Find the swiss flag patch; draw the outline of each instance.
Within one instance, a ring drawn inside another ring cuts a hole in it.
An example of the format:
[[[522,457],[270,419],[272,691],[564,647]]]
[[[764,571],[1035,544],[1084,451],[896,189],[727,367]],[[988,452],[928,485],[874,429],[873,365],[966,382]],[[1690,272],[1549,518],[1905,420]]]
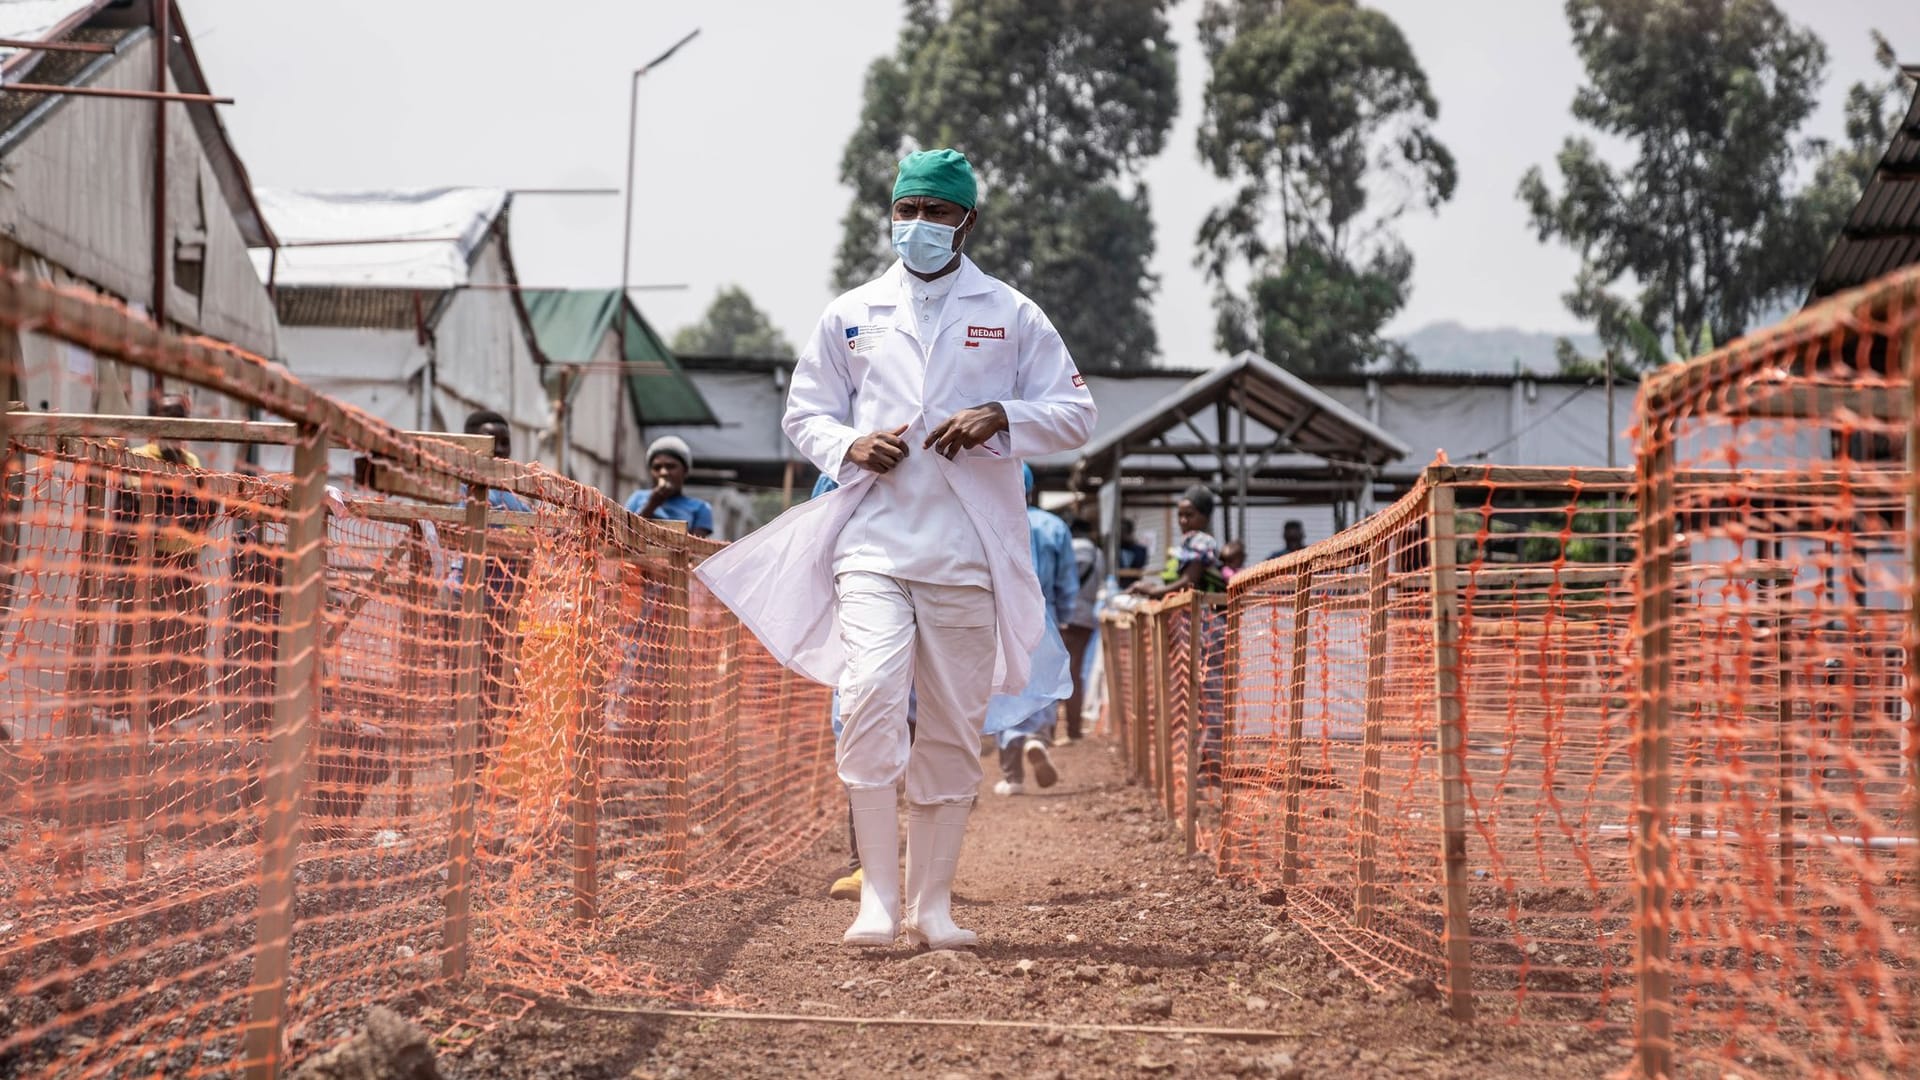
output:
[[[1076,372],[1071,381],[1075,387],[1083,387],[1087,384],[1084,375]]]

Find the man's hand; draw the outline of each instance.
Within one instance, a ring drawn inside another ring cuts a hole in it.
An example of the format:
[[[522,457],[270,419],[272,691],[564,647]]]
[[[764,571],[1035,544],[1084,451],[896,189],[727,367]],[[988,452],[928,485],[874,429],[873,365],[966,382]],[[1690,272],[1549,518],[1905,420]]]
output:
[[[1000,432],[1008,430],[1009,424],[1003,405],[998,402],[990,402],[984,405],[966,409],[954,414],[931,431],[922,448],[930,448],[951,460],[961,451],[978,447]]]
[[[876,432],[857,438],[849,448],[846,457],[856,465],[878,474],[885,474],[900,463],[908,455],[908,445],[901,437],[906,431],[909,425],[904,424],[890,431]]]

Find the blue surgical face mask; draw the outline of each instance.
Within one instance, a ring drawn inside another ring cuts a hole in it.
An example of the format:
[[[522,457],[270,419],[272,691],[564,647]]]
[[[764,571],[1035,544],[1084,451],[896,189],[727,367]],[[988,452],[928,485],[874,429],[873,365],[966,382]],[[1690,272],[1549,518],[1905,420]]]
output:
[[[908,269],[923,274],[932,274],[944,269],[955,255],[956,226],[943,225],[922,219],[892,222],[892,242],[894,249]]]

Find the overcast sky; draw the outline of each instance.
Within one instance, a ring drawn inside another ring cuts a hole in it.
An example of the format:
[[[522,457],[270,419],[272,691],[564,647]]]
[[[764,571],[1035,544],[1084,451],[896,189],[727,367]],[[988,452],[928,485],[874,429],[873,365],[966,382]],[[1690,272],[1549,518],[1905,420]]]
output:
[[[215,91],[239,99],[224,115],[257,186],[360,189],[460,185],[620,187],[624,179],[628,73],[697,25],[702,35],[642,81],[633,282],[688,287],[638,295],[644,311],[665,334],[697,318],[718,287],[741,283],[794,341],[802,340],[829,296],[829,271],[848,194],[837,182],[838,157],[859,113],[863,73],[871,60],[893,48],[901,16],[900,0],[710,0],[694,5],[568,0],[336,0],[268,13],[260,0],[180,0]],[[1373,0],[1401,24],[1428,73],[1441,108],[1438,130],[1459,161],[1459,191],[1437,217],[1409,216],[1402,230],[1417,259],[1412,299],[1391,329],[1399,333],[1439,320],[1562,332],[1578,328],[1559,303],[1576,267],[1571,253],[1536,243],[1513,191],[1528,165],[1549,162],[1573,123],[1567,111],[1580,74],[1557,0]],[[1164,363],[1185,368],[1214,362],[1209,291],[1191,261],[1197,224],[1224,191],[1197,159],[1193,140],[1205,72],[1192,34],[1198,0],[1186,0],[1171,13],[1180,59],[1182,105],[1165,153],[1147,169],[1157,220],[1161,290],[1154,304]],[[620,278],[621,199],[526,197],[515,200],[513,240],[522,280],[533,285],[614,286]],[[1845,87],[1872,75],[1869,28],[1880,27],[1908,60],[1920,59],[1920,4],[1912,0],[1783,0],[1788,14],[1824,37],[1832,57],[1821,109],[1809,133],[1838,137]]]

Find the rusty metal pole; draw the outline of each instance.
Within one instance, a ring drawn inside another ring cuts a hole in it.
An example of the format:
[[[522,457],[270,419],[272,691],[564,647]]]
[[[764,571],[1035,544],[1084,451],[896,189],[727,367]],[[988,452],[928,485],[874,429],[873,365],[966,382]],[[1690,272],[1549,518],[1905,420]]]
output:
[[[169,102],[162,96],[156,98],[153,188],[153,211],[154,215],[152,316],[156,325],[164,329],[167,320],[168,276],[168,120]],[[156,37],[154,94],[168,94],[171,29],[171,0],[154,0],[153,17]],[[163,382],[157,374],[154,378],[156,388],[163,386]]]

